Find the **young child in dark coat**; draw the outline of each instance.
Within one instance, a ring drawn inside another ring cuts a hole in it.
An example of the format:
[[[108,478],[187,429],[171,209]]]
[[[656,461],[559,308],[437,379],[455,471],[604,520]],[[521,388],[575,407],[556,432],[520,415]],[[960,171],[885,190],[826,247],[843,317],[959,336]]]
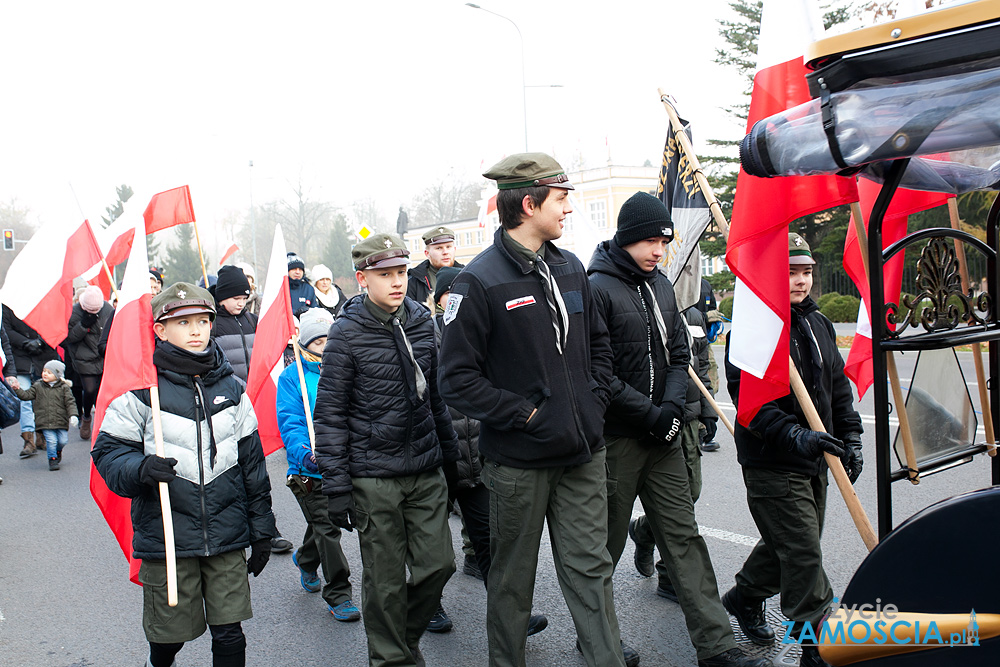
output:
[[[49,471],[59,470],[62,457],[62,451],[68,441],[68,428],[77,424],[77,406],[71,390],[71,383],[64,378],[65,366],[61,361],[51,360],[44,364],[40,379],[33,383],[29,389],[13,389],[22,401],[32,401],[36,431],[42,433],[46,443]]]

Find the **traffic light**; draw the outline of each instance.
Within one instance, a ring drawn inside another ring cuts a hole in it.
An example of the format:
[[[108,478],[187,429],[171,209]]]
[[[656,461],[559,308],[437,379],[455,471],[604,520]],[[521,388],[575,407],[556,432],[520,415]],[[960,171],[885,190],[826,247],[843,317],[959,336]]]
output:
[[[3,229],[3,246],[5,251],[14,251],[14,233],[12,229]]]

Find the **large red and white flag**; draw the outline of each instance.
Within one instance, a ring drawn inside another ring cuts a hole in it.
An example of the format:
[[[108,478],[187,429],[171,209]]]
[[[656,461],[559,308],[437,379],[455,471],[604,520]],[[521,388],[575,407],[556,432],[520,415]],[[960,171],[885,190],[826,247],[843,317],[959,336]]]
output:
[[[106,409],[114,399],[132,390],[149,388],[157,385],[157,376],[153,360],[154,339],[147,251],[143,219],[138,217],[133,242],[109,336],[102,380],[97,402],[93,428],[93,440],[96,441]],[[111,492],[91,462],[90,490],[129,562],[131,580],[136,583],[140,561],[132,558],[132,544],[131,501]]]
[[[239,248],[237,244],[232,243],[223,254],[219,262],[219,267],[223,266],[226,262]]]
[[[176,225],[194,222],[195,218],[188,184],[156,194],[152,197],[144,213],[145,223],[145,233],[150,234]]]
[[[843,266],[861,294],[862,301],[859,311],[856,334],[845,365],[845,373],[856,385],[859,397],[863,397],[873,381],[871,308],[868,299],[870,288],[864,266],[858,237],[853,224],[848,229],[844,250]],[[946,204],[950,194],[898,189],[894,194],[881,225],[883,250],[906,235],[908,215]],[[900,294],[905,251],[898,253],[883,266],[883,294],[885,303],[898,303]],[[882,186],[867,179],[858,179],[858,185],[860,206],[866,230],[876,200]]]
[[[726,259],[729,267],[737,276],[729,358],[742,372],[737,416],[740,423],[747,425],[763,404],[789,393],[788,357],[790,306],[788,275],[787,227],[795,219],[858,199],[853,179],[830,176],[759,178],[750,176],[741,169],[738,178]],[[807,45],[823,33],[814,2],[807,0],[764,0],[758,44],[758,62],[750,105],[747,132],[758,121],[811,99],[805,77],[804,53]]]
[[[125,203],[125,212],[108,226],[94,231],[108,267],[112,270],[126,260],[130,254],[136,229],[136,213],[134,205],[130,210],[129,203]],[[100,262],[82,275],[88,282],[101,288],[106,300],[111,298],[111,282],[102,264]]]
[[[52,347],[58,347],[67,335],[73,300],[73,280],[100,261],[101,254],[98,242],[88,221],[77,224],[54,223],[45,225],[36,232],[15,258],[8,270],[5,282],[0,294],[3,303],[20,319],[35,330]]]
[[[258,423],[258,433],[261,439],[265,457],[283,446],[276,418],[276,389],[278,377],[284,368],[283,353],[295,330],[288,281],[286,248],[280,226],[276,226],[262,300],[262,306],[254,341],[248,377],[247,393],[254,407]]]

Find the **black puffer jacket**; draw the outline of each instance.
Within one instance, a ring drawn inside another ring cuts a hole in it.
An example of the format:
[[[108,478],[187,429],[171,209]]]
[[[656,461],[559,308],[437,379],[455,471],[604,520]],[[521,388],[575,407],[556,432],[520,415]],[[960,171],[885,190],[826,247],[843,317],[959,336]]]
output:
[[[449,406],[452,423],[458,437],[458,443],[462,458],[452,464],[445,465],[445,474],[448,479],[450,488],[461,489],[470,489],[481,482],[482,464],[478,446],[480,431],[480,422],[463,414],[458,410]],[[435,315],[434,319],[436,343],[440,351],[442,333],[440,316]]]
[[[689,340],[693,362],[692,366],[701,381],[710,392],[713,388],[708,374],[709,366],[710,345],[707,338],[707,321],[703,313],[697,307],[691,307],[684,311],[683,315],[687,322],[691,336]],[[709,418],[718,418],[708,400],[689,376],[687,393],[684,411],[684,422],[689,422]]]
[[[844,361],[837,347],[834,327],[810,297],[791,308],[791,328],[790,353],[828,432],[839,438],[851,433],[861,433],[863,429],[860,417],[853,406],[853,397],[849,381],[844,373]],[[790,432],[795,424],[809,429],[808,422],[793,394],[789,394],[762,406],[748,428],[736,423],[735,439],[739,463],[744,467],[773,469],[813,476],[826,472],[826,463],[822,460],[807,460],[789,452]],[[729,391],[734,403],[738,403],[741,371],[730,363],[727,338],[726,372]]]
[[[55,350],[42,340],[37,332],[14,315],[10,308],[3,306],[2,325],[8,336],[12,348],[14,361],[19,375],[40,375],[45,363],[59,358]],[[38,346],[38,351],[32,354],[27,350],[26,346],[32,349]],[[30,341],[38,341],[39,345]]]
[[[445,313],[439,380],[447,403],[481,422],[480,448],[486,460],[518,468],[540,468],[578,465],[592,461],[592,453],[603,448],[604,415],[610,397],[611,355],[607,331],[596,309],[590,284],[580,260],[549,242],[544,245],[544,261],[560,289],[569,319],[568,339],[560,355],[542,279],[535,264],[509,246],[502,229],[496,232],[493,245],[481,253],[455,278]]]
[[[203,376],[203,389],[195,385],[192,377],[158,367],[158,381],[166,457],[177,458],[177,477],[168,484],[178,557],[210,556],[248,547],[251,542],[276,536],[275,521],[271,509],[270,486],[253,407],[221,351],[213,344],[215,368]],[[135,390],[114,399],[107,410],[92,452],[95,466],[113,493],[132,499],[133,548],[135,558],[165,559],[163,528],[157,488],[139,481],[139,468],[146,455],[156,453],[149,390]],[[211,464],[211,443],[214,436],[216,457]],[[209,408],[211,424],[205,418],[205,405]]]
[[[238,316],[233,316],[223,307],[217,304],[217,315],[212,327],[211,335],[225,355],[232,367],[234,374],[246,383],[248,374],[253,343],[258,321],[257,315],[249,313],[245,308]]]
[[[403,330],[427,382],[427,387],[422,399],[416,395],[413,370],[403,340],[381,324],[366,308],[363,294],[349,299],[330,328],[319,381],[314,416],[317,458],[323,477],[323,493],[329,496],[351,492],[353,477],[372,478],[409,476],[439,467],[446,461],[457,461],[459,456],[457,440],[447,408],[437,389],[437,354],[430,312],[413,300],[405,299],[406,319]]]
[[[609,331],[614,359],[611,404],[606,415],[604,430],[606,434],[635,438],[646,436],[660,414],[660,405],[670,402],[679,410],[683,410],[687,393],[687,368],[690,356],[684,320],[678,312],[673,289],[669,281],[658,270],[647,274],[641,272],[625,251],[607,241],[599,244],[592,257],[588,270],[598,310]],[[646,288],[643,283],[652,287],[669,337],[670,358],[668,362],[657,324],[651,313]]]
[[[97,316],[97,320],[93,325],[86,327],[80,322],[85,312],[78,303],[73,306],[71,315],[68,325],[67,344],[72,346],[72,362],[77,373],[81,375],[102,375],[104,359],[99,346],[104,328],[109,325],[114,313],[112,306],[105,301]]]

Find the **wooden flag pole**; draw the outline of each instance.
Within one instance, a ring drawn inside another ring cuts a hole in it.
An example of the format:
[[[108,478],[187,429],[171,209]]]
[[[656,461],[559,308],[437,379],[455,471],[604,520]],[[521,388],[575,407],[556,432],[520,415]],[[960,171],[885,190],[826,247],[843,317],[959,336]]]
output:
[[[721,408],[715,400],[707,388],[697,375],[692,367],[688,364],[688,372],[689,376],[695,383],[699,390],[708,401],[711,406],[728,429],[731,434],[735,435],[734,426],[723,413]]]
[[[920,481],[913,442],[909,419],[894,357],[892,351],[886,351],[886,366],[900,427],[900,433],[903,443],[904,453],[907,463],[907,479],[914,485],[918,485]],[[868,241],[860,206],[859,202],[851,202],[851,216],[859,244],[859,248],[865,272],[866,280],[870,279],[870,261],[868,255]]]
[[[978,386],[986,440],[989,456],[997,456],[997,451],[991,411],[983,360],[981,344],[977,342],[972,344],[972,349]],[[954,245],[959,266],[962,289],[965,294],[969,294],[970,282],[967,263],[963,245],[959,239],[954,239]],[[955,230],[961,229],[956,198],[952,197],[947,202],[951,226]]]
[[[314,427],[306,382],[299,349],[299,338],[297,333],[293,334],[292,343],[295,361],[298,373],[299,381],[304,407],[304,411],[310,442],[310,449],[315,457],[315,436]]]
[[[171,507],[168,486],[167,482],[159,482],[158,486],[163,524],[166,563],[168,606],[174,607],[178,604],[176,553]],[[152,414],[156,455],[162,458],[165,454],[164,450],[163,437],[158,387],[154,385],[150,389],[150,398]]]
[[[729,232],[729,225],[725,218],[720,205],[702,170],[698,159],[675,109],[662,89],[658,89],[660,99],[664,106],[670,119],[671,130],[686,156],[698,185],[705,197],[713,217],[724,237],[728,238]]]
[[[824,458],[831,471],[852,518],[869,552],[878,544],[878,538],[858,498],[855,490],[839,458],[828,453],[824,453]],[[790,356],[789,358],[789,373],[790,383],[799,404],[806,416],[812,430],[825,433],[826,430],[807,390]]]
[[[109,280],[111,290],[114,296],[115,296],[116,304],[120,298],[115,285],[115,279],[106,260],[102,252],[101,257],[101,262],[106,275]]]
[[[204,282],[204,288],[209,289],[209,282],[201,243],[196,220],[192,220],[195,234],[199,257],[203,274]]]

